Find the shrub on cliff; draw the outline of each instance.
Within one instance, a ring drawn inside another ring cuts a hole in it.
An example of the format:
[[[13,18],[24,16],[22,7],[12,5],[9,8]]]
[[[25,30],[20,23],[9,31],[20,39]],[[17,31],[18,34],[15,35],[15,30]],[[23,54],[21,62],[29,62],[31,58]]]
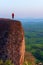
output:
[[[0,60],[0,65],[15,65],[13,64],[12,63],[10,60],[6,60],[4,63],[3,60]]]
[[[32,65],[32,63],[27,61],[24,61],[23,65]]]

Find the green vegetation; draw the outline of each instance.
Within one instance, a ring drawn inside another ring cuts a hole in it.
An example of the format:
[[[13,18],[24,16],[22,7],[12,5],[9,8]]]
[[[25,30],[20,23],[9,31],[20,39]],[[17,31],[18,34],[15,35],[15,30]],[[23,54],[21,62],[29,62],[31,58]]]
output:
[[[4,63],[3,60],[0,60],[0,65],[15,65],[13,64],[12,64],[10,60],[6,60]],[[32,65],[32,63],[30,62],[24,61],[23,65]]]
[[[32,65],[32,63],[27,61],[25,61],[23,65]]]
[[[26,48],[26,51],[31,52],[34,56],[36,58],[36,62],[43,62],[43,22],[25,22],[23,26],[24,28],[25,33],[24,31],[25,35]]]
[[[32,62],[29,62],[25,60],[23,64],[24,65],[32,65]]]
[[[0,60],[0,65],[15,65],[13,64],[12,64],[10,60],[6,60],[4,63],[3,60]]]

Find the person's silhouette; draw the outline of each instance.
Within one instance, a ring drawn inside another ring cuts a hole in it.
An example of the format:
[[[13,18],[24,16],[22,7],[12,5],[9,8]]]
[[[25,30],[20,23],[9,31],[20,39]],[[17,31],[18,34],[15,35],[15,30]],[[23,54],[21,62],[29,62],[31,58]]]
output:
[[[14,19],[14,13],[12,13],[12,19]]]

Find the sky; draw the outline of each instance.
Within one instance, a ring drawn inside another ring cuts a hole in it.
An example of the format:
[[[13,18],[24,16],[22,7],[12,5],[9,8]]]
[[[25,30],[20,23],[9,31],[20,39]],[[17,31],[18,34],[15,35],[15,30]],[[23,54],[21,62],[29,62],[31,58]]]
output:
[[[11,18],[11,14],[14,13],[15,14],[15,18],[43,18],[43,0],[0,0],[0,18]]]

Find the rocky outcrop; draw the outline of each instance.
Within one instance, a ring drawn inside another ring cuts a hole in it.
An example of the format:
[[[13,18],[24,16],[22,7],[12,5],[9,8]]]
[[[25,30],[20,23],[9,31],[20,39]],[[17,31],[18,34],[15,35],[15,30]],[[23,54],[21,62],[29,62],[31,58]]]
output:
[[[5,19],[0,19],[0,60],[1,58],[4,62],[7,58],[8,59],[12,61],[13,64],[14,62],[14,65],[22,65],[24,60],[25,46],[24,34],[22,26],[20,22],[15,20]]]
[[[36,65],[35,58],[32,54],[31,52],[25,52],[25,62],[31,65]]]

